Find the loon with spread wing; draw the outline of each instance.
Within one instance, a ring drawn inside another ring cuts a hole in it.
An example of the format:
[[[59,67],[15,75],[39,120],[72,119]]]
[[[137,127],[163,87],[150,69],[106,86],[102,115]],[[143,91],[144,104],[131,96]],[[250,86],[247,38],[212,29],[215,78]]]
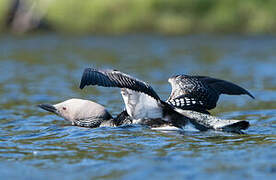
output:
[[[178,113],[174,111],[172,106],[165,102],[161,100],[159,96],[155,92],[150,85],[142,81],[116,70],[99,70],[89,68],[85,69],[81,79],[80,88],[82,89],[88,85],[96,85],[106,87],[116,87],[121,88],[121,93],[124,101],[127,114],[134,120],[134,123],[145,124],[149,124],[153,122],[158,122],[156,125],[152,124],[149,126],[157,128],[165,125],[169,125],[174,126],[180,128],[187,123],[187,118]]]
[[[126,110],[128,115],[139,123],[146,119],[148,123],[149,122],[154,119],[158,119],[167,124],[180,128],[184,127],[188,122],[192,123],[197,129],[202,130],[212,129],[219,130],[224,130],[234,132],[249,128],[249,124],[247,121],[231,120],[224,120],[208,115],[178,108],[171,105],[172,103],[163,102],[150,85],[142,81],[132,77],[131,76],[116,70],[99,70],[90,68],[86,68],[83,73],[80,85],[81,90],[86,86],[91,85],[96,85],[106,87],[116,87],[121,88],[121,92],[125,105]]]
[[[224,80],[218,79],[213,78],[205,76],[198,76],[180,75],[171,77],[168,81],[172,87],[172,91],[167,101],[170,104],[178,108],[185,110],[191,110],[204,113],[209,114],[208,110],[215,108],[220,95],[222,94],[235,95],[240,95],[245,94],[249,96],[254,99],[254,96],[250,94],[247,90],[233,83]]]

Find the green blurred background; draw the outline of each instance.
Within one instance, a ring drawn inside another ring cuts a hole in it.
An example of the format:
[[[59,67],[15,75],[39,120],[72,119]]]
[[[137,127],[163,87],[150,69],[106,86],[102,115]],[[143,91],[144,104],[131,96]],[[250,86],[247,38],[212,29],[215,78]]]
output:
[[[134,33],[138,32],[145,33],[158,33],[172,35],[199,33],[230,33],[253,34],[273,34],[276,30],[276,23],[275,19],[276,11],[276,0],[0,0],[0,32],[7,32],[22,33],[37,30],[51,31],[63,33],[67,33],[86,34],[90,33],[97,34],[113,34]]]

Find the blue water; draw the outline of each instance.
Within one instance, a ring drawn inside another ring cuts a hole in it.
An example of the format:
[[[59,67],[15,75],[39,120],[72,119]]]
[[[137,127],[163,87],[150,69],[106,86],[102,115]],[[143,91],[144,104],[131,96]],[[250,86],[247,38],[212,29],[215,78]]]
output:
[[[68,37],[51,34],[37,35],[20,37],[0,36],[0,171],[1,179],[133,179],[261,179],[276,179],[276,173],[276,48],[276,37],[268,36],[253,36],[249,37],[233,36],[206,36],[202,35],[179,37],[167,37],[151,35],[105,37],[95,36]],[[221,96],[220,100],[216,109],[212,111],[214,115],[225,118],[248,120],[251,126],[243,135],[211,131],[203,132],[194,131],[176,132],[163,132],[151,130],[141,126],[91,129],[72,126],[61,118],[38,109],[36,105],[42,103],[57,103],[73,97],[93,100],[103,105],[114,115],[118,114],[123,108],[123,103],[118,89],[95,87],[89,87],[82,90],[78,88],[82,72],[85,67],[115,68],[149,82],[162,98],[166,99],[170,93],[170,87],[167,80],[171,75],[183,73],[187,74],[212,76],[234,82],[249,90],[257,99],[253,100],[246,96]]]

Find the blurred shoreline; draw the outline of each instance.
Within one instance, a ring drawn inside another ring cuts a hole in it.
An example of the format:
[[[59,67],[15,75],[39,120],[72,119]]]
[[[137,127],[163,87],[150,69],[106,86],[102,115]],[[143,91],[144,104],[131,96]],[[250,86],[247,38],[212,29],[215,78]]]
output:
[[[206,33],[209,34],[247,34],[251,35],[262,34],[275,34],[276,30],[276,23],[275,19],[276,13],[276,1],[270,0],[263,1],[255,0],[189,0],[114,0],[110,1],[106,0],[85,0],[81,1],[75,0],[0,0],[0,33],[10,32],[16,34],[20,34],[38,31],[55,32],[69,34],[94,34],[113,35],[143,33],[149,33],[171,35],[196,34]]]

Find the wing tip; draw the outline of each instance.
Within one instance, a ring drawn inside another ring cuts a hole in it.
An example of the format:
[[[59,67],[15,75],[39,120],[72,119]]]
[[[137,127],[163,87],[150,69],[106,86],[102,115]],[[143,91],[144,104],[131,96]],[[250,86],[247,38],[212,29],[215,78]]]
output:
[[[241,129],[241,130],[245,130],[249,128],[250,124],[248,121],[242,121],[238,123]]]
[[[82,89],[86,86],[85,85],[81,83],[79,87],[81,89]]]
[[[85,68],[83,72],[80,84],[79,88],[82,89],[87,85],[87,74],[93,69],[91,68]]]
[[[236,122],[232,124],[228,125],[222,128],[225,129],[226,131],[235,132],[240,132],[241,130],[245,130],[249,128],[250,124],[248,121],[238,121],[240,122]]]
[[[252,94],[247,91],[247,93],[245,93],[253,99],[255,99],[255,98]]]

